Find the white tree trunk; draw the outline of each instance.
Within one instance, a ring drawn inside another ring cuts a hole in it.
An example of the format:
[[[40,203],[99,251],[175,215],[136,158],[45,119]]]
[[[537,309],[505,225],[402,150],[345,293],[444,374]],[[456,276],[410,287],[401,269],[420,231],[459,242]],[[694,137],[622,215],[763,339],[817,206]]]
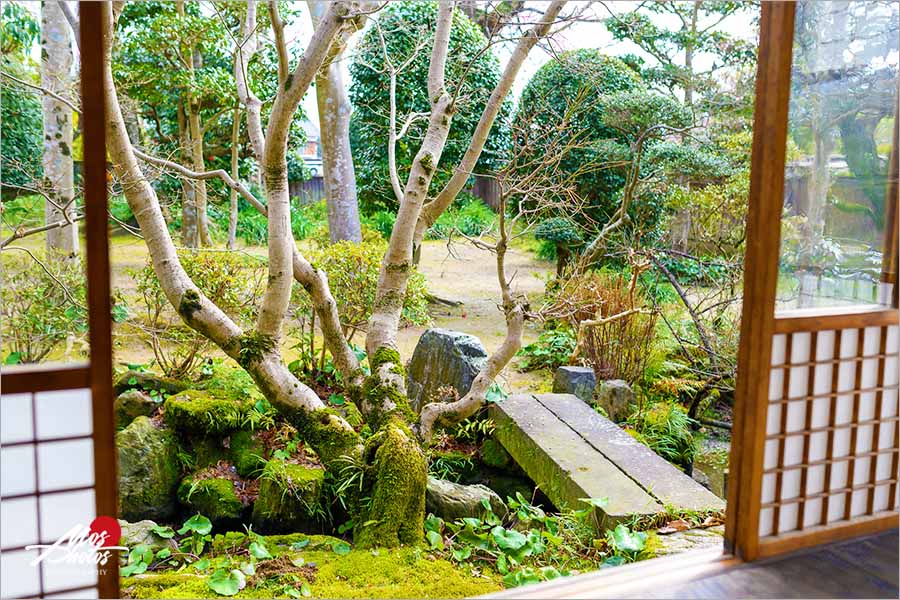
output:
[[[48,230],[46,236],[46,244],[48,251],[60,252],[69,257],[77,256],[79,247],[78,230],[74,219],[74,176],[72,154],[73,130],[71,109],[64,103],[45,93],[42,100],[44,141],[42,163],[48,198],[45,205],[45,218],[48,225],[64,221],[71,221],[69,225]],[[41,74],[42,86],[53,93],[64,97],[68,96],[73,62],[70,28],[59,2],[52,0],[45,0],[41,7]]]
[[[349,124],[352,109],[344,85],[339,61],[343,53],[343,42],[316,77],[316,89],[325,186],[330,238],[332,243],[344,240],[361,242],[361,233],[354,166],[350,147]],[[307,0],[314,28],[327,9],[328,3],[322,0]]]
[[[239,137],[241,118],[240,104],[236,104],[233,114],[233,121],[231,141],[231,176],[234,181],[239,180]],[[238,216],[238,191],[232,186],[230,194],[229,221],[227,243],[227,248],[231,250],[236,249],[236,232]]]

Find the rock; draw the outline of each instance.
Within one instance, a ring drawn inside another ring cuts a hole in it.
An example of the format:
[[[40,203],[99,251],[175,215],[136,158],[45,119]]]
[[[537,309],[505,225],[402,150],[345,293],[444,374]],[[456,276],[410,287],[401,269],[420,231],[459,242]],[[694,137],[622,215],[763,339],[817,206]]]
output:
[[[325,471],[320,468],[288,463],[280,460],[269,460],[260,479],[259,495],[254,505],[251,519],[253,530],[262,533],[292,532],[306,530],[318,515],[321,510],[322,494]]]
[[[723,547],[724,526],[715,526],[704,529],[691,529],[667,535],[660,535],[656,537],[660,543],[656,553],[659,557],[689,551]]]
[[[533,495],[535,488],[534,484],[525,476],[521,476],[498,473],[489,473],[486,478],[486,482],[502,499],[515,498],[517,492],[527,499],[531,499]]]
[[[492,438],[487,438],[482,444],[480,453],[482,461],[485,465],[499,469],[507,469],[512,461],[511,457],[501,444]]]
[[[119,516],[132,522],[144,519],[167,520],[175,515],[175,492],[179,478],[176,440],[170,429],[156,427],[147,416],[139,416],[115,436],[118,453],[119,488]]]
[[[620,380],[607,380],[599,382],[594,397],[595,404],[604,409],[609,419],[615,422],[620,422],[626,420],[631,413],[631,408],[634,398],[634,392],[627,382]]]
[[[213,522],[227,520],[236,519],[240,517],[244,507],[235,490],[233,480],[225,478],[217,478],[197,479],[192,476],[188,476],[183,480],[178,489],[178,500],[192,513],[199,513],[207,517]]]
[[[130,549],[134,549],[137,545],[147,545],[155,552],[167,548],[173,550],[177,550],[177,543],[171,538],[165,538],[152,531],[158,524],[151,520],[142,520],[137,522],[131,523],[122,519],[118,520],[122,531],[121,535],[120,544]]]
[[[138,389],[147,391],[154,390],[158,390],[166,394],[174,394],[182,391],[188,388],[188,385],[184,382],[146,372],[133,370],[128,370],[120,376],[114,385],[114,390],[117,395],[132,389]]]
[[[425,405],[441,386],[452,386],[461,396],[468,392],[475,377],[486,364],[488,356],[484,347],[477,337],[460,332],[441,329],[429,329],[419,338],[407,371],[407,381],[408,397],[415,411]]]
[[[145,416],[149,417],[155,413],[160,404],[147,394],[136,389],[126,391],[115,398],[114,405],[114,410],[117,428],[122,429],[126,427],[138,416]]]
[[[452,521],[460,518],[469,517],[481,518],[485,515],[486,511],[482,501],[487,498],[494,514],[502,518],[507,514],[507,507],[500,497],[492,490],[483,485],[463,485],[444,480],[429,477],[426,489],[426,511],[442,518],[447,521]]]
[[[709,476],[699,469],[695,467],[692,471],[691,476],[695,481],[699,483],[708,490],[712,491],[712,485]]]
[[[230,446],[232,462],[241,477],[250,477],[259,475],[266,463],[264,456],[265,448],[262,442],[251,431],[241,430],[232,435],[230,439]]]
[[[552,391],[554,393],[568,393],[573,394],[583,401],[590,403],[596,386],[596,378],[592,368],[579,366],[563,366],[558,368],[554,376]]]
[[[165,422],[181,433],[200,435],[226,435],[240,428],[244,424],[247,414],[252,408],[252,403],[247,399],[218,398],[206,391],[194,390],[184,390],[168,398],[165,403]]]

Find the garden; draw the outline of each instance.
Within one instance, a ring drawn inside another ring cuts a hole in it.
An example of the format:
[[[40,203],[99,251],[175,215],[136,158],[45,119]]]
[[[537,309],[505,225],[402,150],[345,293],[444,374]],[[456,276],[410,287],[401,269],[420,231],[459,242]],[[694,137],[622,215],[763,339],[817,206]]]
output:
[[[178,0],[103,4],[107,22],[106,129],[119,522],[121,591],[128,598],[469,597],[722,543],[741,306],[759,8],[754,2],[608,4],[601,2],[205,2]],[[5,2],[2,8],[2,308],[2,365],[82,361],[89,357],[82,166],[77,16],[65,3]],[[875,75],[864,80],[870,104],[849,113],[828,105],[791,107],[797,126],[787,146],[793,185],[822,191],[820,206],[786,205],[779,301],[806,306],[845,273],[881,263],[878,236],[886,153],[896,124],[876,93],[892,81]],[[568,502],[513,444],[498,418],[510,397],[571,394],[601,426],[609,425],[717,503],[711,510],[672,505],[612,518],[616,486]],[[836,174],[821,166],[845,148],[865,146],[874,160],[847,162]]]

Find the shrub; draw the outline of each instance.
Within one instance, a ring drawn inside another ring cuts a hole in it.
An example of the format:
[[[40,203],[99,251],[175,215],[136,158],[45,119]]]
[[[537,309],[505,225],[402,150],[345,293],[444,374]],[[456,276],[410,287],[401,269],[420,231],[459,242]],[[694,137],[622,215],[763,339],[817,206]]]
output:
[[[357,177],[360,206],[365,212],[395,208],[397,203],[390,185],[387,156],[389,90],[378,28],[383,32],[388,55],[395,66],[401,64],[419,48],[410,65],[398,75],[396,98],[399,120],[412,113],[429,113],[432,105],[425,84],[429,67],[431,40],[419,47],[424,38],[433,36],[437,13],[437,2],[393,2],[377,13],[378,27],[369,27],[359,41],[355,59],[350,66],[351,84],[349,95],[354,107],[351,123],[351,144]],[[431,185],[431,195],[443,186],[466,150],[488,99],[500,76],[500,65],[478,26],[457,8],[453,15],[446,72],[446,88],[452,92],[464,76],[459,96],[459,106],[453,117],[447,141]],[[474,171],[483,173],[498,168],[508,146],[510,104],[505,102]],[[401,182],[406,182],[414,156],[427,127],[427,119],[417,119],[397,145],[397,165]]]
[[[574,333],[567,326],[562,328],[546,330],[540,334],[537,341],[523,347],[518,354],[520,358],[518,368],[522,371],[530,371],[545,368],[553,370],[568,363],[571,356],[575,349],[576,341]]]
[[[368,224],[372,228],[380,233],[384,239],[389,239],[396,219],[396,212],[385,210],[380,210],[375,212],[368,218],[364,219],[364,223]]]
[[[348,335],[364,327],[372,312],[381,263],[387,245],[381,240],[356,243],[345,241],[319,247],[311,255],[311,261],[316,268],[321,269],[327,274],[331,291],[338,304],[338,310],[342,325]],[[409,281],[403,307],[402,318],[407,324],[424,324],[428,322],[426,281],[424,275],[413,270]],[[294,286],[294,301],[299,311],[308,313],[310,309],[308,294],[298,286]]]
[[[685,410],[677,404],[669,402],[661,402],[652,406],[646,411],[636,413],[632,418],[632,424],[636,433],[634,437],[646,445],[659,455],[669,461],[686,469],[691,465],[698,446],[698,441],[693,431],[694,421],[689,418]]]
[[[85,307],[86,281],[82,263],[60,257],[42,262],[51,270],[52,274],[32,259],[24,256],[3,260],[4,280],[1,293],[2,304],[1,308],[4,363],[9,364],[38,362],[44,359],[62,342],[71,338],[75,340],[82,338],[87,330],[87,312]]]
[[[158,365],[166,376],[177,378],[188,378],[202,362],[202,353],[211,344],[204,336],[185,325],[169,303],[160,285],[150,261],[141,269],[128,272],[136,281],[140,300],[144,309],[143,319],[132,321],[144,334],[155,355]],[[208,297],[214,299],[218,307],[240,325],[250,325],[255,318],[257,301],[262,291],[266,273],[265,262],[259,258],[237,253],[197,250],[178,251],[180,261],[191,280]]]
[[[457,231],[466,236],[479,236],[493,228],[496,218],[495,213],[480,199],[470,195],[461,194],[456,204],[445,210],[425,234],[428,239],[445,239],[450,237],[452,233]]]

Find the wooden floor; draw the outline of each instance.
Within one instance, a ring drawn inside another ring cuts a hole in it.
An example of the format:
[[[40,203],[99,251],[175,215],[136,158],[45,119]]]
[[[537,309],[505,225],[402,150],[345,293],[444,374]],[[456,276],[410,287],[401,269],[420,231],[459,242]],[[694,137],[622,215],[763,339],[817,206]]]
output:
[[[744,563],[732,558],[718,558],[715,552],[703,551],[648,561],[523,588],[508,590],[494,596],[514,598],[662,598],[685,599],[780,598],[899,598],[898,575],[900,564],[898,529],[883,533],[825,546],[799,553],[752,563]]]

